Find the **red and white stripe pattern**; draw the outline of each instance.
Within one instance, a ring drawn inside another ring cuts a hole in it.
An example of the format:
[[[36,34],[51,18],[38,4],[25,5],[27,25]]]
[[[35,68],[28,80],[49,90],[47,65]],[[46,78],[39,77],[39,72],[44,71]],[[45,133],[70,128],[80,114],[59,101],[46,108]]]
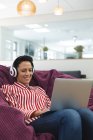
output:
[[[15,82],[13,85],[3,85],[2,88],[3,92],[5,95],[6,99],[10,105],[11,106],[16,108],[24,113],[25,117],[26,124],[27,123],[29,123],[38,118],[39,117],[31,118],[31,115],[34,111],[44,109],[42,108],[46,108],[50,109],[51,102],[49,98],[46,94],[46,93],[41,87],[35,86],[31,87],[33,86],[28,86],[28,87],[20,83]]]

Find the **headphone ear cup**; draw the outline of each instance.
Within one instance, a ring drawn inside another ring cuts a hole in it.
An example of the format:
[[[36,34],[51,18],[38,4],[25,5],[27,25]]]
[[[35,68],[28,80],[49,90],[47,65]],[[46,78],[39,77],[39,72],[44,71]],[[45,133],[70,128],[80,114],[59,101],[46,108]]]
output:
[[[10,75],[14,77],[18,76],[17,75],[17,72],[15,68],[12,66],[10,68]]]

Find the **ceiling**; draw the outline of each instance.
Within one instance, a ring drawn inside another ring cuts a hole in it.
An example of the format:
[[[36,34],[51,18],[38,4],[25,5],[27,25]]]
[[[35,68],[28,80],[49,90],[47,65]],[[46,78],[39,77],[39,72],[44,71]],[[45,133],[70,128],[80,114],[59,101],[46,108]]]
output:
[[[18,15],[17,10],[16,12],[16,7],[19,1],[20,0],[0,0],[0,3],[5,5],[7,7],[4,9],[0,10],[0,25],[8,27],[11,30],[17,30],[16,35],[18,37],[23,39],[35,41],[40,42],[44,37],[46,40],[46,42],[54,42],[68,40],[74,39],[74,37],[81,40],[89,39],[93,39],[93,0],[59,0],[60,6],[62,6],[64,10],[64,12],[62,16],[55,16],[53,13],[54,8],[57,6],[58,0],[48,0],[47,3],[42,3],[44,4],[39,3],[39,0],[31,0],[36,4],[37,10],[37,11],[35,15],[33,16],[26,17]],[[37,23],[43,27],[45,27],[45,24],[49,24],[47,28],[51,31],[50,32],[44,33],[37,33],[31,29],[28,28],[23,25],[30,24],[35,24]]]
[[[64,14],[66,12],[86,11],[93,10],[93,0],[80,0],[82,1],[78,0],[59,0],[60,7],[61,6],[62,6],[64,10]],[[16,10],[16,7],[18,3],[21,0],[0,0],[0,3],[5,5],[5,8],[0,10],[0,18],[14,17],[18,17],[19,16]],[[49,14],[53,14],[53,9],[57,6],[58,2],[58,0],[48,0],[47,3],[42,3],[44,4],[39,3],[39,0],[32,0],[35,4],[37,8],[37,10],[36,15],[40,16],[39,15]]]

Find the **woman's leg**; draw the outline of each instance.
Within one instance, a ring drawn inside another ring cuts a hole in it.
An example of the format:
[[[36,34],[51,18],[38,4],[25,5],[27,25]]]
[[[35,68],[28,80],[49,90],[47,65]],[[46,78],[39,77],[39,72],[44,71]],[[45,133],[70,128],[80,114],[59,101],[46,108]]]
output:
[[[87,108],[81,108],[83,109],[78,109],[78,111],[81,117],[82,121],[83,137],[83,140],[93,140],[93,112]]]
[[[72,109],[65,109],[63,110],[54,112],[47,114],[36,120],[31,123],[31,124],[34,128],[37,134],[38,133],[43,133],[48,132],[53,134],[56,138],[56,140],[82,140],[82,135],[81,120],[80,116],[77,111],[76,111]]]

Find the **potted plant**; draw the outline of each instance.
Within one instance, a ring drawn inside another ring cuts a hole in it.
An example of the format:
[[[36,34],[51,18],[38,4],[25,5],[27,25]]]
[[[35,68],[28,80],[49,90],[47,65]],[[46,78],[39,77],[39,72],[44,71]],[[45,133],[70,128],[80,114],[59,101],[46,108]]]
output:
[[[43,51],[48,51],[48,47],[46,45],[44,48],[43,46]]]
[[[43,55],[44,53],[44,59],[47,59],[47,55],[48,47],[46,46],[43,47],[43,53],[44,51]]]
[[[81,45],[77,45],[74,49],[77,53],[78,58],[82,58],[82,54],[84,47]]]

